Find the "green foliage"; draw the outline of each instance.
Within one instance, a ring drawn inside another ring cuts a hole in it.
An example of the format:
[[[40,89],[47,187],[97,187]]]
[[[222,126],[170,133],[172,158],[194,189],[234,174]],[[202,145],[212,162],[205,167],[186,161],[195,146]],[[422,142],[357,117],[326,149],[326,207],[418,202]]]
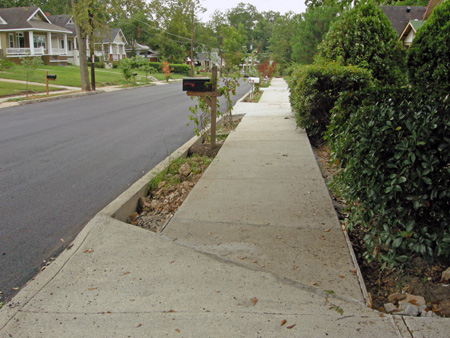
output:
[[[317,64],[305,66],[297,66],[293,72],[289,84],[291,105],[296,117],[298,126],[306,129],[310,137],[314,139],[322,137],[329,124],[330,112],[339,96],[340,92],[347,91],[354,91],[368,86],[371,80],[370,71],[353,66],[341,66],[334,62],[325,62],[322,64]]]
[[[21,58],[21,64],[23,68],[23,70],[26,74],[26,88],[28,91],[28,83],[29,81],[32,77],[35,71],[39,68],[44,64],[41,58],[39,57],[31,57],[27,58]]]
[[[348,11],[343,13],[340,19],[332,25],[326,36],[318,48],[320,56],[329,59],[341,62],[345,65],[353,65],[365,68],[370,69],[374,78],[382,83],[402,85],[406,80],[404,63],[405,64],[404,52],[389,21],[380,8],[374,2],[370,1],[359,5]]]
[[[305,11],[307,12],[294,16],[293,33],[290,42],[292,50],[292,60],[301,64],[309,64],[313,62],[314,55],[317,53],[317,47],[329,29],[331,24],[338,18],[337,15],[338,11],[337,7],[322,6],[317,8],[310,8]]]
[[[148,186],[150,191],[157,191],[160,182],[165,182],[164,187],[166,189],[174,185],[181,183],[181,179],[179,174],[179,170],[183,164],[188,163],[194,176],[201,172],[204,165],[209,165],[214,159],[204,156],[193,155],[192,157],[187,158],[181,157],[172,161],[168,167],[164,170],[159,173],[150,181]]]
[[[121,59],[119,63],[119,67],[122,72],[124,77],[127,82],[132,78],[133,74],[133,70],[132,65],[133,59],[125,58],[123,59]]]
[[[339,187],[349,206],[349,228],[359,225],[366,230],[365,240],[367,248],[366,256],[369,260],[377,258],[386,266],[403,265],[412,255],[421,256],[429,260],[439,257],[450,258],[450,153],[450,103],[448,97],[438,96],[408,88],[399,89],[374,87],[340,100],[333,112],[328,135],[331,150],[341,169],[334,178],[334,185]],[[341,115],[349,115],[345,123],[334,121],[341,119]],[[350,116],[347,110],[352,110]]]
[[[414,85],[421,86],[430,85],[447,92],[450,88],[450,1],[446,1],[436,7],[430,17],[418,31],[416,36],[407,52],[407,64],[410,80]]]
[[[5,57],[5,58],[0,59],[0,70],[5,70],[12,69],[14,68],[14,64]]]

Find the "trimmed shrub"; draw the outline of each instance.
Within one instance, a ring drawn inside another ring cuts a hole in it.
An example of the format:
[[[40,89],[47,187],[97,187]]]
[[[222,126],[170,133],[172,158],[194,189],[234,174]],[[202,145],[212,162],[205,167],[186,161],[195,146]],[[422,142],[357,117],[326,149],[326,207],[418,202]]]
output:
[[[387,18],[378,5],[371,1],[367,3],[362,3],[350,10],[343,13],[341,18],[333,24],[318,48],[319,52],[319,56],[332,60],[341,62],[345,65],[353,65],[365,68],[370,69],[375,80],[388,84],[394,84],[401,85],[406,82],[405,67],[405,56],[396,34]]]
[[[429,85],[445,91],[450,90],[450,1],[445,1],[435,8],[431,16],[418,31],[410,47],[407,51],[407,64],[409,77],[412,84],[419,86]]]
[[[162,71],[162,63],[160,62],[150,62],[146,59],[141,58],[136,60],[132,58],[132,68],[134,69],[138,69],[140,68],[144,65],[150,65],[150,67],[154,68],[157,72],[161,73]],[[188,75],[190,74],[190,66],[185,64],[169,64],[171,70],[173,67],[173,73]]]
[[[448,98],[427,95],[413,89],[372,88],[340,99],[333,112],[328,133],[331,149],[341,169],[334,178],[334,184],[338,186],[349,207],[349,228],[359,225],[366,230],[365,240],[367,249],[366,256],[369,260],[377,258],[386,266],[403,265],[412,255],[421,256],[428,260],[440,257],[450,258],[450,103]],[[334,121],[347,115],[346,124]],[[350,116],[347,111],[359,106]]]
[[[339,96],[340,92],[345,91],[355,91],[368,86],[371,80],[370,71],[352,66],[341,66],[334,62],[318,64],[303,66],[297,66],[293,72],[289,82],[290,92],[290,101],[296,117],[298,127],[305,128],[310,138],[315,141],[322,137],[329,124],[330,112]]]

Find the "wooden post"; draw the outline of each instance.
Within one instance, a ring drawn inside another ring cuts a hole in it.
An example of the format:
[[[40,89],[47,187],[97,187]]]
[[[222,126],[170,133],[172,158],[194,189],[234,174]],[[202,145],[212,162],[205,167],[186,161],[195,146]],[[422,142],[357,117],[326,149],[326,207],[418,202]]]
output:
[[[48,97],[49,95],[49,91],[48,76],[48,71],[46,71],[46,93]]]
[[[217,102],[217,98],[218,97],[215,96],[211,97],[211,149],[214,149],[216,145],[216,116]],[[213,66],[212,71],[212,92],[216,92],[217,84],[217,66]]]

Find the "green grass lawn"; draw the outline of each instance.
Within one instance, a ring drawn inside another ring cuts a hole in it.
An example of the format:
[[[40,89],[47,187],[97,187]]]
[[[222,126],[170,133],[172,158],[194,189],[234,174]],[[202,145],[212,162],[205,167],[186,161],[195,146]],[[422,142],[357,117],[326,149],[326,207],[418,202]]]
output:
[[[30,81],[31,82],[45,83],[45,72],[48,71],[48,73],[57,75],[56,81],[52,81],[51,84],[62,85],[67,86],[80,87],[80,69],[76,66],[68,66],[64,67],[58,66],[45,65],[35,71]],[[120,70],[121,69],[96,69],[95,73],[96,87],[100,87],[108,85],[117,85],[126,84],[126,82]],[[21,65],[15,65],[13,68],[0,72],[0,78],[20,80],[26,81],[26,74]],[[145,83],[145,73],[139,70],[133,70],[137,75],[137,82]],[[160,73],[155,74],[150,74],[159,80],[165,80],[164,74]],[[171,79],[179,79],[185,76],[178,74],[172,74]]]
[[[0,81],[0,97],[2,97],[12,95],[19,95],[26,90],[26,85],[24,84],[9,83]],[[29,85],[27,89],[32,90],[36,93],[41,92],[45,92],[47,87],[43,86],[33,85]],[[53,87],[49,87],[49,90],[53,90],[58,89]]]

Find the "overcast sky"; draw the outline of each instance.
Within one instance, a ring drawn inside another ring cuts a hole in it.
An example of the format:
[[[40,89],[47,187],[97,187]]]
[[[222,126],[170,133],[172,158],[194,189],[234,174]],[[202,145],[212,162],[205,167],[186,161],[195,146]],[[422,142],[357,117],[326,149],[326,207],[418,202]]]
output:
[[[201,0],[203,6],[208,10],[201,15],[201,20],[205,22],[210,20],[210,17],[216,9],[223,11],[230,9],[237,6],[237,4],[241,2],[245,3],[249,3],[255,6],[258,12],[268,11],[272,10],[283,14],[289,11],[293,11],[295,13],[300,13],[304,12],[306,7],[304,3],[305,0]]]

